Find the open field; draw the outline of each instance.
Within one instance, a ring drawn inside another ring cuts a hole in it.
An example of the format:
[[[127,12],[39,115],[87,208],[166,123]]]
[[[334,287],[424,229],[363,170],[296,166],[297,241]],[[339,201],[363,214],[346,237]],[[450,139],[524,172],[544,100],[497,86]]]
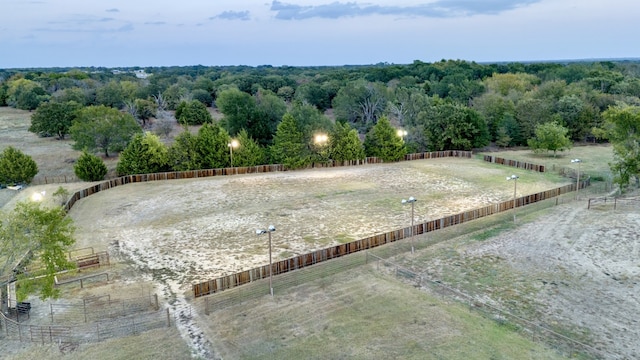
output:
[[[78,202],[70,213],[77,226],[78,247],[92,247],[112,253],[114,279],[107,284],[65,292],[65,300],[107,292],[132,298],[138,283],[151,284],[174,310],[193,305],[196,312],[202,305],[189,299],[191,283],[268,263],[266,236],[256,237],[255,229],[276,225],[272,240],[275,260],[409,225],[410,209],[401,205],[400,198],[417,197],[415,222],[423,221],[502,201],[513,197],[513,184],[503,179],[513,173],[519,175],[518,195],[541,191],[575,181],[558,177],[552,173],[541,174],[485,163],[476,159],[438,159],[369,166],[131,184],[96,194]],[[366,267],[279,292],[275,298],[267,296],[206,315],[201,313],[155,340],[130,337],[81,347],[73,354],[129,357],[136,351],[158,359],[191,357],[260,358],[312,357],[327,354],[333,358],[555,358],[555,354],[498,322],[480,317],[459,304],[405,284]],[[562,205],[535,212],[518,208],[518,226],[513,226],[508,213],[428,235],[414,256],[405,253],[391,259],[493,305],[497,305],[527,318],[537,318],[555,330],[612,353],[633,356],[639,353],[636,344],[640,326],[632,321],[637,313],[637,240],[638,210],[586,212],[586,202],[572,202],[569,194]],[[606,173],[608,147],[576,147],[568,154],[553,160],[560,166],[571,167],[569,158],[583,158],[583,171]],[[42,189],[52,192],[60,185],[32,186],[19,193],[11,192],[2,203],[6,208]],[[34,346],[11,351],[15,359],[42,353],[41,358],[57,358],[56,348]],[[494,155],[524,160],[530,152],[508,152]],[[69,171],[70,163],[55,164],[58,174]],[[49,141],[27,133],[23,137],[35,136],[31,147]],[[176,352],[154,352],[166,343]],[[72,191],[84,184],[65,184]],[[40,161],[30,148],[23,151]],[[581,192],[584,199],[592,189]]]

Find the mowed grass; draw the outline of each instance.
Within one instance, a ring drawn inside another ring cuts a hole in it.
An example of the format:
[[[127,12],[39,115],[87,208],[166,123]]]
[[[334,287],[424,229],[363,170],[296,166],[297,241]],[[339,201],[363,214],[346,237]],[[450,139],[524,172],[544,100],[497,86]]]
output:
[[[223,358],[244,359],[483,359],[557,359],[563,358],[553,351],[524,337],[508,324],[486,318],[471,310],[466,305],[414,287],[375,270],[375,264],[361,267],[344,274],[339,274],[279,292],[272,298],[267,291],[264,297],[213,312],[200,322]]]

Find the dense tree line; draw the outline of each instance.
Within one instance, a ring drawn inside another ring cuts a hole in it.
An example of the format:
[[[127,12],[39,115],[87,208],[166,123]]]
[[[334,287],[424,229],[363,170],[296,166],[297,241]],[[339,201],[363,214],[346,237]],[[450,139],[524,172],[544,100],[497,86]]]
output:
[[[143,139],[142,130],[152,131],[159,136],[166,137],[174,125],[201,126],[214,133],[208,135],[186,131],[167,145],[166,163],[161,169],[183,169],[204,166],[226,166],[223,152],[227,153],[229,139],[244,138],[236,151],[237,165],[288,160],[289,166],[300,166],[323,159],[362,155],[351,147],[354,129],[367,156],[385,152],[392,159],[402,152],[481,148],[491,143],[504,147],[532,145],[538,151],[562,151],[573,141],[605,141],[607,121],[604,115],[611,108],[640,105],[640,63],[634,61],[549,63],[508,63],[482,64],[458,60],[443,60],[432,63],[417,61],[404,65],[382,63],[362,66],[317,67],[227,66],[160,67],[113,69],[100,68],[10,69],[0,70],[0,105],[33,111],[32,131],[42,136],[71,137],[77,148],[106,154],[123,151],[135,139]],[[383,126],[407,132],[400,139],[387,137],[392,132],[375,127],[383,120]],[[117,121],[125,129],[112,140],[102,135],[117,131],[107,123]],[[331,134],[327,144],[320,146],[313,141],[316,133]],[[211,117],[210,108],[215,108],[223,115],[219,122]],[[384,149],[372,142],[376,137],[385,138]],[[128,115],[120,119],[106,108]],[[348,143],[336,143],[335,135]]]

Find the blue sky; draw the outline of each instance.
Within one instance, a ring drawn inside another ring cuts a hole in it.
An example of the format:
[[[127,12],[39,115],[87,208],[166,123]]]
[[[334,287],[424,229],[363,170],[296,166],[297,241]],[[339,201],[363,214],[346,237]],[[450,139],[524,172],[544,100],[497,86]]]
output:
[[[284,0],[280,1],[208,0],[155,1],[115,0],[0,0],[0,68],[71,66],[99,66],[250,65],[296,66],[317,65],[372,64],[382,62],[405,64],[416,60],[431,62],[443,59],[459,59],[480,62],[640,57],[637,35],[640,29],[640,0],[423,0],[369,1],[349,0]]]

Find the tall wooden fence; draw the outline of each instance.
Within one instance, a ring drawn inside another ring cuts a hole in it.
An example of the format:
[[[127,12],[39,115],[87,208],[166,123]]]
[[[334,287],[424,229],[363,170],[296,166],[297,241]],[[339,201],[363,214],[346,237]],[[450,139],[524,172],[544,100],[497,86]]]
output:
[[[273,275],[285,273],[313,265],[317,263],[340,257],[407,238],[413,235],[418,235],[456,225],[509,210],[514,208],[514,200],[507,200],[499,203],[414,225],[412,230],[411,226],[347,243],[326,248],[273,263],[271,268]],[[259,267],[192,285],[194,297],[204,296],[269,277],[269,264]],[[515,199],[515,207],[520,207],[555,197],[576,190],[576,184],[572,184],[534,194],[523,196]],[[589,179],[580,182],[581,189],[589,185]]]
[[[484,155],[484,161],[504,165],[524,169],[539,172],[545,172],[545,166],[543,165],[534,164],[521,161],[506,159],[489,155]]]
[[[65,210],[68,212],[78,200],[94,194],[98,192],[110,189],[114,187],[128,184],[152,181],[199,178],[217,176],[244,174],[287,171],[286,167],[281,164],[271,164],[246,167],[241,167],[210,169],[197,170],[177,172],[167,172],[146,174],[130,175],[120,177],[104,181],[100,183],[76,192],[71,196],[65,205]],[[405,155],[405,160],[431,159],[449,157],[453,157],[472,158],[472,152],[468,151],[448,150],[450,151],[444,151],[409,154]],[[383,163],[382,159],[375,157],[368,157],[363,160],[356,160],[339,162],[335,161],[331,161],[323,163],[314,163],[309,167],[331,167],[354,166]]]

